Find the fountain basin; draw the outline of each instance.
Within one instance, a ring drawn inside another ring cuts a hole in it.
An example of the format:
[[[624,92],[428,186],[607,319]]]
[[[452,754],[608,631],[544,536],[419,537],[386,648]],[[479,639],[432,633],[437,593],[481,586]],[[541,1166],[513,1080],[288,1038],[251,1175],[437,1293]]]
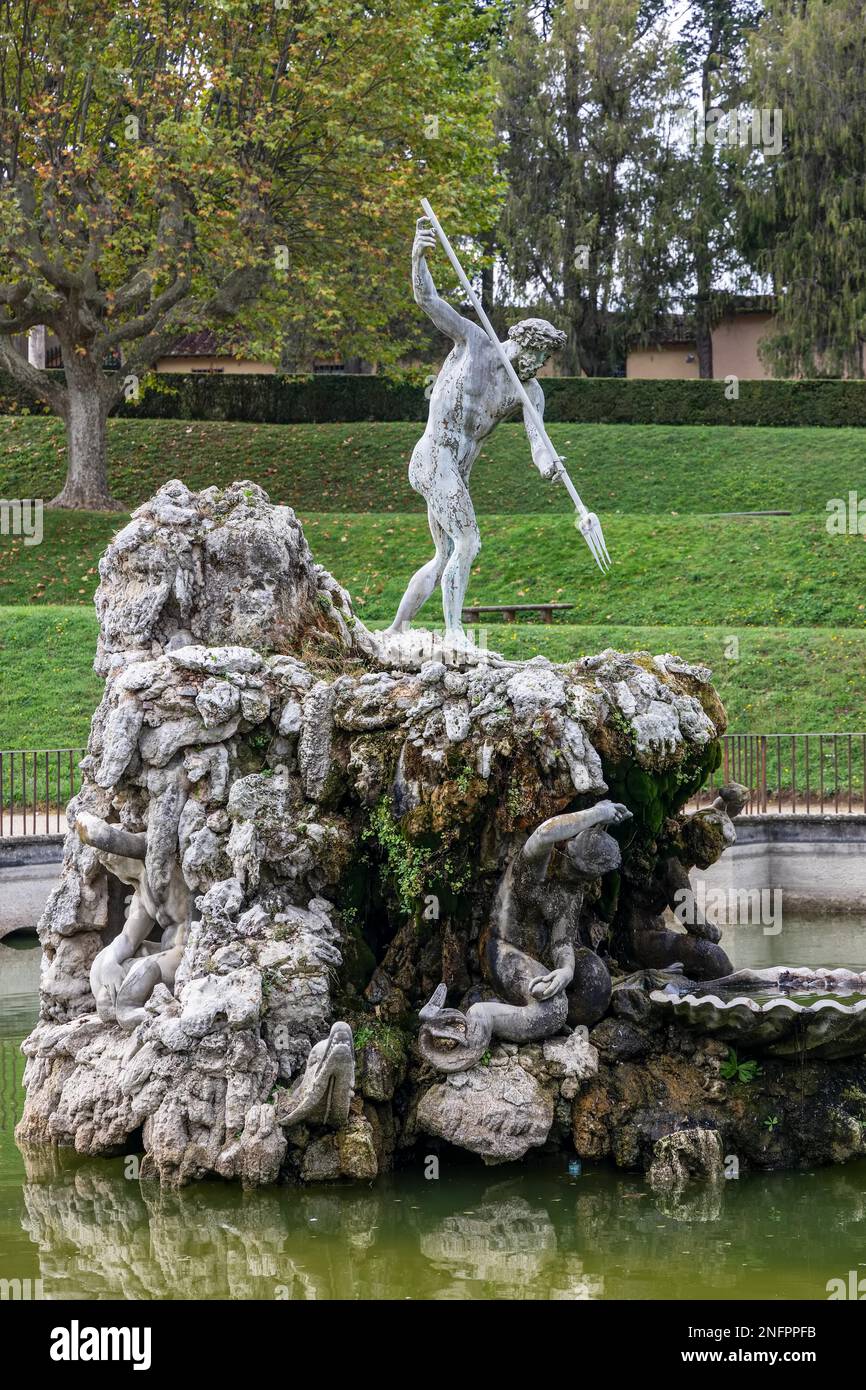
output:
[[[649,994],[654,1010],[668,1018],[673,1017],[686,1027],[731,1043],[777,1057],[807,1056],[817,1059],[834,1060],[866,1054],[866,998],[851,992],[839,995],[819,994],[805,1002],[785,995],[760,999],[741,994],[724,997],[719,993],[692,992],[681,996],[666,990],[655,989]],[[777,987],[779,968],[751,973],[754,977],[765,976],[767,992]]]

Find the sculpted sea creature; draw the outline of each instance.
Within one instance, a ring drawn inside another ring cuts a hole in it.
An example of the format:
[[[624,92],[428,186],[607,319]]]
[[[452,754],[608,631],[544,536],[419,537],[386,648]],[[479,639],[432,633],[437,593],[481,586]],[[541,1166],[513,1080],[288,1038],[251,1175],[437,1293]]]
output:
[[[309,1054],[304,1071],[290,1091],[284,1093],[278,1106],[277,1119],[284,1128],[304,1123],[326,1125],[333,1128],[342,1128],[347,1122],[355,1078],[355,1058],[352,1029],[344,1022],[334,1022],[327,1038],[314,1045]]]

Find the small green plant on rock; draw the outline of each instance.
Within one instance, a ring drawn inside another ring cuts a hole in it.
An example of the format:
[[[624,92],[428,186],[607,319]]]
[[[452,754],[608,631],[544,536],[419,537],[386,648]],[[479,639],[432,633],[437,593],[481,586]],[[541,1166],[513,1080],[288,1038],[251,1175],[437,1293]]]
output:
[[[781,1121],[779,1115],[768,1115],[763,1122],[766,1129],[772,1134]]]
[[[475,776],[475,771],[471,766],[467,764],[461,770],[455,779],[455,785],[458,791],[462,795],[466,795],[470,789]]]
[[[354,1031],[354,1046],[356,1053],[361,1054],[367,1046],[372,1046],[387,1059],[398,1066],[402,1060],[405,1052],[405,1045],[403,1035],[399,1029],[391,1025],[376,1022],[369,1024],[363,1024]]]
[[[429,867],[430,849],[409,842],[396,822],[386,801],[381,801],[375,806],[371,815],[371,828],[361,832],[364,839],[374,834],[385,853],[387,865],[402,908],[408,915],[412,914],[423,896],[424,886]]]
[[[513,818],[520,816],[527,807],[527,803],[523,789],[515,782],[510,783],[506,793],[506,804],[509,815]]]
[[[726,1080],[734,1080],[741,1084],[746,1085],[752,1083],[761,1073],[761,1068],[756,1060],[739,1060],[736,1051],[732,1048],[721,1065],[720,1072],[721,1077]]]
[[[283,987],[284,983],[278,971],[272,967],[266,967],[261,973],[261,986],[263,1002],[266,1010],[270,1007],[271,1000],[273,993]]]

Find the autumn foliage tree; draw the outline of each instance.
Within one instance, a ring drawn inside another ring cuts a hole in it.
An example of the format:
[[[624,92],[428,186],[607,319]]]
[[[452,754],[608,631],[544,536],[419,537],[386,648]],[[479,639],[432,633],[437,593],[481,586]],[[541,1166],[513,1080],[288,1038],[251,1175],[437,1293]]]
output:
[[[483,230],[492,217],[491,95],[485,74],[471,63],[492,16],[466,0],[419,7],[414,0],[273,0],[269,3],[223,0],[9,0],[0,10],[0,364],[66,422],[69,470],[57,507],[112,507],[106,468],[106,418],[124,394],[134,393],[153,364],[182,332],[225,324],[277,360],[281,333],[303,307],[360,353],[382,338],[405,295],[406,256],[421,193],[470,235]],[[30,364],[14,340],[35,325],[47,325],[60,343],[64,381]]]

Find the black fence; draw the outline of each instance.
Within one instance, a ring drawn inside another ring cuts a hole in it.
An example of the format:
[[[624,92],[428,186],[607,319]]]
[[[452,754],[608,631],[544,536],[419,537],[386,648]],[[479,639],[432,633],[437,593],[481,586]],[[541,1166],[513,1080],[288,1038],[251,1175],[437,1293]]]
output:
[[[722,738],[723,754],[721,766],[693,801],[696,806],[708,806],[720,786],[735,781],[748,786],[751,794],[745,811],[750,814],[866,814],[866,732],[846,733],[728,734]],[[85,751],[82,747],[44,750],[0,750],[0,836],[17,838],[45,834],[61,834],[66,832],[65,806],[81,787],[79,763]]]
[[[67,829],[65,811],[67,803],[80,790],[81,778],[79,763],[85,752],[83,747],[43,750],[0,750],[0,837],[19,837],[35,835],[64,833]]]
[[[747,785],[752,793],[746,809],[749,814],[866,814],[866,733],[729,734],[723,738],[723,760],[717,772],[696,799],[699,805],[706,805],[713,797],[718,786],[734,781]]]

